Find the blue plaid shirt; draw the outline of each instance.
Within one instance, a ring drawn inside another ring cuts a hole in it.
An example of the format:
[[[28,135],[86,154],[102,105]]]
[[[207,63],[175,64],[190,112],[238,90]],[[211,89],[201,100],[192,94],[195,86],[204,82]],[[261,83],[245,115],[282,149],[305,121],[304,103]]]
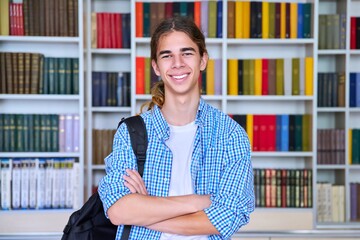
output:
[[[200,102],[195,122],[198,126],[195,138],[191,167],[191,173],[194,185],[195,194],[210,194],[212,203],[210,207],[204,210],[210,221],[221,235],[210,235],[208,239],[228,239],[244,225],[249,222],[249,215],[254,209],[253,175],[251,162],[249,141],[246,133],[243,128],[228,116],[200,99]],[[153,110],[142,114],[148,133],[149,141],[143,178],[149,195],[164,197],[168,196],[172,165],[172,153],[165,143],[170,133],[169,127],[159,108],[155,106]],[[124,181],[122,177],[125,173],[125,169],[137,169],[135,156],[132,150],[129,136],[126,125],[122,124],[115,134],[112,153],[105,159],[106,167],[106,174],[100,182],[98,190],[103,203],[105,212],[120,198],[130,193],[129,189],[124,186]],[[162,233],[143,227],[133,226],[131,232],[130,239],[139,240],[159,239]],[[119,226],[116,239],[120,239],[124,226]]]

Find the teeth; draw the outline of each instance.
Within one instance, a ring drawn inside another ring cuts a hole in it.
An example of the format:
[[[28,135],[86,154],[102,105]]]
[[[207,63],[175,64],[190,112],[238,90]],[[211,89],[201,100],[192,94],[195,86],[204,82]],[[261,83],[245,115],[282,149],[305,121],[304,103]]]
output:
[[[187,74],[182,74],[184,75],[174,76],[172,77],[176,79],[181,79],[187,76]]]

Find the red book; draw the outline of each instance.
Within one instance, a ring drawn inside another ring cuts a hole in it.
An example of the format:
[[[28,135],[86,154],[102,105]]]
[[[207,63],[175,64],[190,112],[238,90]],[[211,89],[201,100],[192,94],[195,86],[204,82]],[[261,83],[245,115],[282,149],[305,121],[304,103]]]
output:
[[[196,1],[195,3],[194,1],[194,21],[199,28],[201,28],[201,3],[200,1]]]
[[[103,13],[96,13],[97,23],[96,21],[97,27],[96,25],[97,33],[97,48],[104,48],[104,36],[103,29],[104,31]]]
[[[24,36],[24,25],[23,10],[23,5],[24,4],[21,3],[17,4],[18,8],[17,7],[18,12],[19,28],[19,35]]]
[[[259,115],[258,117],[257,115],[259,128],[258,137],[258,150],[261,151],[267,151],[268,147],[268,127],[267,120],[268,116],[266,115]],[[255,126],[255,116],[254,118],[254,128]]]
[[[351,17],[351,21],[350,34],[350,49],[356,49],[356,17]]]
[[[117,38],[117,32],[120,31],[119,27],[116,21],[116,15],[119,15],[116,13],[110,13],[110,46],[108,47],[113,48],[117,48],[117,41],[116,36]]]
[[[253,151],[260,151],[260,145],[259,141],[260,137],[260,125],[261,115],[254,115],[253,118]]]
[[[123,38],[122,34],[124,30],[125,31],[123,27],[122,18],[121,14],[116,14],[115,17],[115,21],[116,37],[116,41],[115,48],[122,48],[123,46]]]
[[[112,28],[114,26],[111,26],[110,13],[103,13],[103,34],[104,44],[104,48],[111,48],[111,31],[113,31]]]
[[[136,37],[143,37],[143,17],[144,19],[143,12],[143,2],[136,2],[136,6],[135,4],[136,10]]]
[[[15,3],[10,3],[9,8],[9,17],[10,31],[9,31],[11,36],[16,35],[15,30],[16,27],[15,26],[16,22],[15,24],[15,18],[14,9]]]
[[[173,2],[166,2],[165,5],[165,18],[169,18],[173,16]]]
[[[266,169],[265,172],[265,207],[271,207],[271,185],[272,181],[271,174],[271,169]]]
[[[267,151],[275,151],[276,149],[276,115],[268,115],[266,119],[267,121],[268,128],[267,139]]]
[[[136,57],[136,94],[145,94],[145,57]]]
[[[268,95],[268,65],[268,61],[269,63],[268,59],[262,59],[262,95]]]

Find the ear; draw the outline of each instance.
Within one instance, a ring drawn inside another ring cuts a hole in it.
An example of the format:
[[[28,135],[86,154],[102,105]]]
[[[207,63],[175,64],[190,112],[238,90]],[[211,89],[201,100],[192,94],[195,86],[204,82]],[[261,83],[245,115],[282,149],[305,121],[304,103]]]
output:
[[[200,71],[204,71],[206,68],[208,60],[208,54],[206,53],[204,53],[202,59],[201,57],[200,67]]]
[[[154,71],[157,76],[160,76],[160,71],[156,62],[154,61],[156,60],[153,60],[151,61],[152,67]]]

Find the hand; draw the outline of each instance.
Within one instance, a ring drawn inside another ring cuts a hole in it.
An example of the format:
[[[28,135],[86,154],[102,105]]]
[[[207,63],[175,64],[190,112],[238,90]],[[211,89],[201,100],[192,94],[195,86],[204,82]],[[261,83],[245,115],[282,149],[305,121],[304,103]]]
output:
[[[139,173],[135,170],[127,169],[126,171],[128,175],[124,175],[123,177],[125,181],[124,185],[130,189],[131,193],[136,193],[144,195],[148,195],[148,193],[146,189],[145,184],[142,178]]]

